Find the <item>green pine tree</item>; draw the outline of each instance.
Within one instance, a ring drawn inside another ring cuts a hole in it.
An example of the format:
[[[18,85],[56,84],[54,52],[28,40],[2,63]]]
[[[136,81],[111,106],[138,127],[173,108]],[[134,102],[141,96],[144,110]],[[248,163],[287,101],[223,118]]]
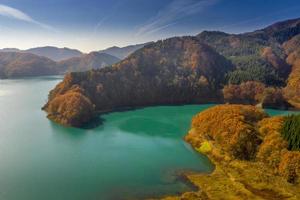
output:
[[[300,150],[300,115],[289,115],[291,116],[287,116],[285,119],[281,133],[284,139],[288,141],[288,149],[291,150]]]

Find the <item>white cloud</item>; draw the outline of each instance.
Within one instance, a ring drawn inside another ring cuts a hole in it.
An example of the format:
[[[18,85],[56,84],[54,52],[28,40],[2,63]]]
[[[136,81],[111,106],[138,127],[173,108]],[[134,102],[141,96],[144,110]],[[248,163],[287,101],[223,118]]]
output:
[[[152,18],[145,24],[138,28],[137,35],[138,36],[146,34],[151,34],[174,25],[178,23],[178,21],[186,17],[188,17],[198,13],[202,11],[207,7],[215,4],[218,0],[173,0],[171,3],[161,10]]]
[[[0,15],[11,18],[18,20],[23,21],[30,23],[35,24],[45,29],[53,31],[57,31],[54,28],[46,24],[40,22],[34,19],[25,13],[17,9],[1,4],[0,5]]]
[[[122,1],[120,0],[119,0],[115,2],[110,10],[110,13],[105,16],[100,20],[98,22],[95,26],[94,29],[94,34],[99,30],[100,30],[105,23],[113,17],[118,10],[121,5],[122,5]]]

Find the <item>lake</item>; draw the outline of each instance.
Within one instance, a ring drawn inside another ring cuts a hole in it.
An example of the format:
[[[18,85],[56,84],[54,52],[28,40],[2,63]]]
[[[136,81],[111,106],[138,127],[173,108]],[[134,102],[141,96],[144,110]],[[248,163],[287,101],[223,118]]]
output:
[[[118,112],[102,115],[103,123],[95,129],[79,129],[62,127],[48,120],[41,108],[46,101],[48,92],[60,81],[62,77],[40,77],[34,78],[11,80],[0,80],[0,200],[100,200],[137,199],[159,195],[174,194],[191,190],[189,186],[177,176],[184,171],[198,171],[206,173],[211,172],[213,166],[206,157],[197,153],[186,143],[182,139],[189,129],[192,116],[213,105],[157,106],[123,112]],[[290,112],[274,110],[267,110],[270,115],[287,114]]]

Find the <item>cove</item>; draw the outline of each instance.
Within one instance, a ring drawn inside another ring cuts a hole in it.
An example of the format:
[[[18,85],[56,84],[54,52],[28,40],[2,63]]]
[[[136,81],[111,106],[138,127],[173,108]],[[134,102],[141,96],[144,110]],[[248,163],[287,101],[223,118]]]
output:
[[[11,80],[0,80],[0,157],[1,161],[0,170],[0,199],[11,200],[99,200],[138,199],[163,195],[175,194],[191,190],[189,186],[177,176],[184,171],[197,171],[205,173],[211,172],[213,166],[206,157],[197,153],[186,143],[182,139],[189,129],[192,116],[213,105],[156,106],[123,112],[116,112],[100,116],[104,123],[93,129],[79,129],[62,127],[48,120],[40,108],[46,101],[48,92],[60,81],[62,77],[40,77],[34,78]],[[267,110],[270,115],[290,114],[286,111]]]

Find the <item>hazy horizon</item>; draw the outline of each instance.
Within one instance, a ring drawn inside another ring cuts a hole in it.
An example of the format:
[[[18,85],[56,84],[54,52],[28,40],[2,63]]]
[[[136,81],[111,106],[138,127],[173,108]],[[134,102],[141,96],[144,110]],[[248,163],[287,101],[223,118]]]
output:
[[[238,33],[251,31],[262,28],[275,22],[299,17],[300,6],[296,0],[288,0],[274,3],[273,1],[269,0],[262,2],[258,0],[247,0],[243,1],[233,0],[229,1],[221,0],[166,0],[151,2],[144,0],[104,0],[96,1],[88,0],[84,2],[77,0],[47,0],[38,2],[33,0],[0,0],[0,40],[3,41],[0,48],[17,48],[22,50],[32,48],[46,46],[65,47],[79,50],[86,53],[92,51],[96,51],[115,46],[123,47],[129,45],[139,44],[175,36],[194,35],[205,30],[216,30],[231,33]]]

